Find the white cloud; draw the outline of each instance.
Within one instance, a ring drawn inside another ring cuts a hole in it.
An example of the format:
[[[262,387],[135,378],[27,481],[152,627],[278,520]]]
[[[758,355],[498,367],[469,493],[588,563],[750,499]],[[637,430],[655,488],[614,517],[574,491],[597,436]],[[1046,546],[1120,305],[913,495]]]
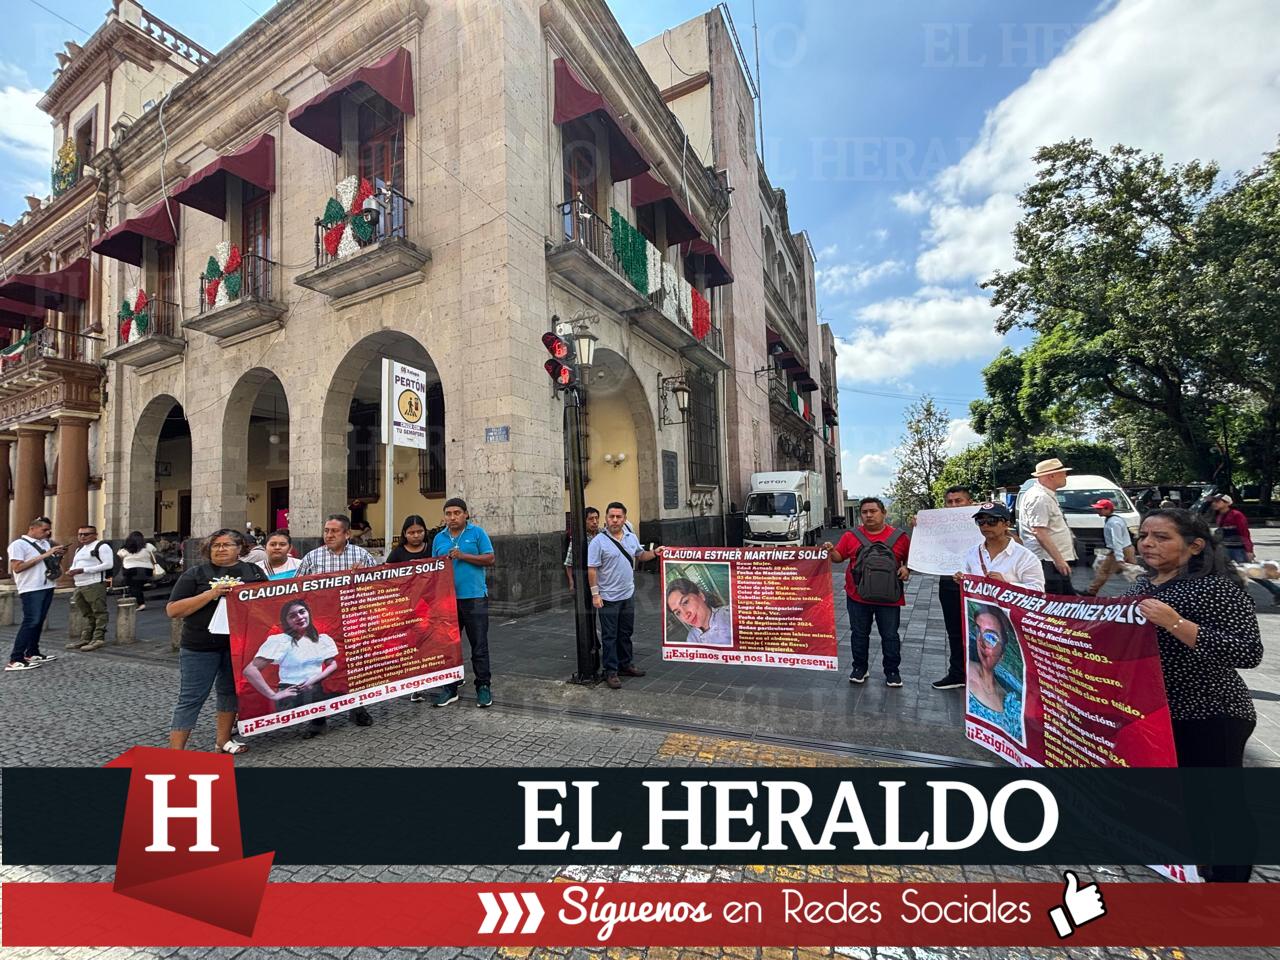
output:
[[[50,118],[37,108],[37,104],[42,95],[40,91],[11,84],[0,86],[0,151],[10,163],[16,163],[23,166],[46,165],[51,162],[52,140]]]
[[[927,209],[929,204],[927,194],[923,191],[912,190],[902,194],[893,195],[892,200],[897,208],[907,213],[915,215],[922,213]]]
[[[949,457],[962,452],[970,446],[977,443],[983,442],[984,438],[972,428],[970,418],[959,418],[950,420],[946,442],[946,452]]]
[[[857,324],[851,336],[836,340],[838,378],[843,382],[886,382],[902,376],[921,366],[944,365],[962,360],[987,357],[998,348],[1000,340],[993,327],[995,312],[986,297],[928,288],[912,296],[894,298],[873,303],[857,311]]]
[[[816,252],[815,257],[820,262],[832,258],[838,254],[839,250],[838,244],[833,243],[825,246]]]
[[[930,225],[924,236],[932,245],[919,256],[916,262],[916,273],[926,283],[951,282],[985,278],[995,269],[1011,267],[1014,263],[1010,234],[1019,217],[1019,208],[1016,198],[1010,194],[996,193],[977,205],[939,204],[930,209]]]
[[[889,232],[886,228],[878,228],[872,231],[872,237],[877,245],[882,245],[888,240]]]
[[[886,488],[892,479],[895,470],[896,458],[894,449],[888,449],[880,452],[858,456],[848,450],[841,450],[841,482],[844,489],[853,497],[879,494]]]
[[[890,259],[875,263],[840,263],[827,267],[818,267],[815,271],[815,280],[820,293],[837,295],[853,293],[863,289],[882,279],[902,272],[906,266],[901,260]]]

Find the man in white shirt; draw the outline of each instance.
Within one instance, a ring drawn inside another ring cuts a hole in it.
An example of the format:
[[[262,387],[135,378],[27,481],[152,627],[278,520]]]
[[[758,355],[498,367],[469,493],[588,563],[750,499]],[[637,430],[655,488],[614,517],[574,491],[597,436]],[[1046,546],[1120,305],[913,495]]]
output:
[[[1135,563],[1135,553],[1130,533],[1124,519],[1116,514],[1114,501],[1103,498],[1091,505],[1104,519],[1103,534],[1106,551],[1098,568],[1097,574],[1085,592],[1089,595],[1096,596],[1113,574],[1124,565]]]
[[[1044,592],[1045,578],[1041,563],[1029,549],[1013,540],[1010,528],[1012,517],[1007,507],[1000,503],[989,502],[981,505],[973,518],[983,536],[983,542],[972,547],[965,555],[962,573],[975,576],[981,576],[1037,592]]]
[[[1039,462],[1032,476],[1036,481],[1018,500],[1018,527],[1021,541],[1042,562],[1046,593],[1074,596],[1077,592],[1072,584],[1070,562],[1077,559],[1072,538],[1056,496],[1056,491],[1065,486],[1070,468],[1064,466],[1059,459],[1053,458]]]
[[[23,618],[5,671],[28,670],[54,660],[56,656],[39,653],[39,643],[58,575],[49,576],[50,570],[45,561],[64,556],[67,547],[50,544],[49,538],[52,532],[51,521],[46,517],[38,517],[30,523],[27,535],[14,540],[8,547],[10,570],[22,604]]]
[[[77,648],[86,652],[96,650],[106,645],[105,635],[108,621],[106,597],[109,579],[114,566],[114,554],[109,544],[99,539],[96,527],[91,524],[82,524],[77,532],[78,548],[72,560],[72,569],[67,572],[72,577],[75,588],[72,598],[72,605],[81,615],[83,624],[79,639],[67,644],[68,649]]]

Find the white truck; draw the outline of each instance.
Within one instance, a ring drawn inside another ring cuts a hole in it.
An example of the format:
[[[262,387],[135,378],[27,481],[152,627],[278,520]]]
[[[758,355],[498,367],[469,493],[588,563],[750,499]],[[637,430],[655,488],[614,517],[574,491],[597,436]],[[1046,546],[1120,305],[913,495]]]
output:
[[[779,471],[753,474],[745,511],[744,546],[772,546],[781,544],[810,545],[817,543],[826,517],[822,477],[814,471]]]

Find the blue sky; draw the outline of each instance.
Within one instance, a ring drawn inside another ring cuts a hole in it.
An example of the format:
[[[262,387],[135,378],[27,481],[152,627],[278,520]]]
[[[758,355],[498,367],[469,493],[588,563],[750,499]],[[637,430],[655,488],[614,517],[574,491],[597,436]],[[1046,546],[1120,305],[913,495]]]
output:
[[[880,492],[890,479],[905,406],[926,390],[951,411],[956,449],[972,439],[966,405],[981,393],[980,369],[1005,343],[992,331],[994,314],[976,283],[1010,262],[1009,230],[1017,218],[1016,195],[1032,174],[1030,156],[1039,145],[1075,136],[1157,150],[1173,160],[1213,158],[1229,170],[1252,167],[1280,134],[1280,18],[1269,0],[1054,0],[1053,4],[1007,0],[757,0],[766,163],[773,183],[788,193],[792,226],[807,230],[819,255],[819,310],[840,338],[841,440],[845,486],[852,495]],[[11,0],[9,28],[0,34],[0,216],[11,219],[24,208],[23,193],[48,191],[48,132],[34,105],[65,39],[82,39],[100,23],[105,0],[41,0],[61,18],[26,0]],[[258,0],[215,5],[155,0],[146,4],[156,15],[216,51],[267,8]],[[629,37],[637,43],[708,9],[708,0],[612,0],[611,7]],[[729,0],[737,29],[753,60],[752,6],[749,0]]]

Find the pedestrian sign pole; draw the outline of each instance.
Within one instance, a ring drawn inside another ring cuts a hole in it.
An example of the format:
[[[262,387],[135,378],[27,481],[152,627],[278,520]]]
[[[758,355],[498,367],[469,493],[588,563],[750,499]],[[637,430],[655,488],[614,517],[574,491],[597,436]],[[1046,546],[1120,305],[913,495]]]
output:
[[[424,372],[384,357],[382,363],[382,441],[384,445],[384,559],[390,553],[395,526],[394,495],[394,455],[396,445],[422,450],[427,448],[426,421],[426,381]]]

